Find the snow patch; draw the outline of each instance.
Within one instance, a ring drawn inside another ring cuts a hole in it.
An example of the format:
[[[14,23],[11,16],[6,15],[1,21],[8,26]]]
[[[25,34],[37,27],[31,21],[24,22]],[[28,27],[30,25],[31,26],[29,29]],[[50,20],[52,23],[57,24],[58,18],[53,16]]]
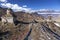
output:
[[[60,27],[60,24],[58,23],[53,23],[57,26]]]

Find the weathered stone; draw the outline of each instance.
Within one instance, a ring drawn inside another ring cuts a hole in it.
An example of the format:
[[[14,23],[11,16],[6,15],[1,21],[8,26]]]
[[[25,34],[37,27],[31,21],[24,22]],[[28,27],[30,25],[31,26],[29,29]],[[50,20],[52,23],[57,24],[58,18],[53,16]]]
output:
[[[20,13],[19,11],[19,14],[17,14],[18,12],[16,14],[17,18],[15,19],[18,20],[14,23],[13,24],[7,23],[3,25],[2,26],[0,22],[0,39],[3,40],[60,40],[60,27],[57,26],[53,23],[55,22],[49,21],[51,22],[46,21],[43,16],[36,14],[31,14],[22,12],[24,13]],[[16,23],[17,25],[14,24]],[[17,24],[17,23],[18,23],[19,24]]]

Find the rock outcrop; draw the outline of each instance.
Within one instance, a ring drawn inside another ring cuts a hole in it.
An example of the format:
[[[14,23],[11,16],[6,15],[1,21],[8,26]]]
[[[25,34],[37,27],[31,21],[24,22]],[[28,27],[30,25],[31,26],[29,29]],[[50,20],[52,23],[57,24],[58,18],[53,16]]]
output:
[[[16,22],[14,22],[18,25],[7,23],[3,25],[2,26],[0,21],[0,40],[60,40],[60,27],[57,26],[53,23],[55,22],[50,22],[44,21],[44,17],[40,15],[36,14],[32,14],[21,12],[15,12],[18,13],[14,15],[16,15]]]

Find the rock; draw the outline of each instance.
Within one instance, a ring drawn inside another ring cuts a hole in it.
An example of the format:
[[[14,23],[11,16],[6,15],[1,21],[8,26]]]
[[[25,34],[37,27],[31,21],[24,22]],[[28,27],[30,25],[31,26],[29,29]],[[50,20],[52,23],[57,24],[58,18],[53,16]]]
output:
[[[46,19],[42,16],[37,14],[32,14],[21,12],[15,12],[16,18],[16,22],[15,23],[11,24],[7,23],[3,25],[2,26],[0,22],[0,39],[3,40],[60,40],[60,27],[57,26],[53,23],[55,22],[50,21],[52,22],[43,21]],[[14,24],[16,23],[17,25]]]

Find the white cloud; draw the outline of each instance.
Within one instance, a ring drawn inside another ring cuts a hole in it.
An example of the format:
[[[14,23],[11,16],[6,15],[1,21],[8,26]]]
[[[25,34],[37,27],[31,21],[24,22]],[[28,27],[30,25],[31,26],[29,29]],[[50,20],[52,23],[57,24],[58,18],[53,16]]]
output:
[[[10,8],[14,5],[9,3],[4,4],[6,3],[1,3],[1,6],[4,7]]]
[[[27,5],[23,5],[23,7],[27,7]]]
[[[27,8],[27,5],[20,6],[17,4],[15,4],[7,3],[7,0],[0,0],[0,2],[2,2],[0,5],[2,6],[0,7],[10,8],[14,10],[12,11],[23,11],[31,13],[33,12],[37,12],[38,14],[60,14],[60,11],[59,10],[55,10],[53,11],[56,11],[51,13],[46,11],[52,11],[54,10],[49,9],[51,10],[47,9],[43,9],[37,10],[32,10],[31,8]],[[45,12],[40,13],[41,11],[45,11]],[[57,12],[58,13],[56,13],[56,12]]]
[[[0,7],[9,8],[13,9],[13,11],[16,11],[14,12],[19,11],[30,12],[28,13],[34,12],[30,9],[32,8],[27,8],[27,5],[23,5],[22,7],[17,4],[15,4],[7,3],[7,0],[0,0],[0,2],[4,2],[0,4],[2,6]]]
[[[1,6],[4,7],[13,9],[15,11],[23,11],[28,12],[32,9],[30,8],[26,8],[22,7],[17,4],[5,3],[1,3]]]
[[[7,2],[7,0],[0,0],[0,2]]]
[[[1,3],[1,6],[6,8],[10,8],[14,10],[13,11],[17,12],[15,11],[22,11],[32,13],[37,12],[39,14],[60,14],[60,12],[59,12],[55,10],[54,11],[56,11],[51,13],[49,12],[46,11],[52,11],[52,10],[45,9],[35,10],[30,9],[32,8],[27,8],[26,4],[25,6],[23,5],[22,7],[17,4],[5,3]],[[44,13],[44,11],[45,11],[45,12]],[[40,13],[41,12],[43,13]]]

